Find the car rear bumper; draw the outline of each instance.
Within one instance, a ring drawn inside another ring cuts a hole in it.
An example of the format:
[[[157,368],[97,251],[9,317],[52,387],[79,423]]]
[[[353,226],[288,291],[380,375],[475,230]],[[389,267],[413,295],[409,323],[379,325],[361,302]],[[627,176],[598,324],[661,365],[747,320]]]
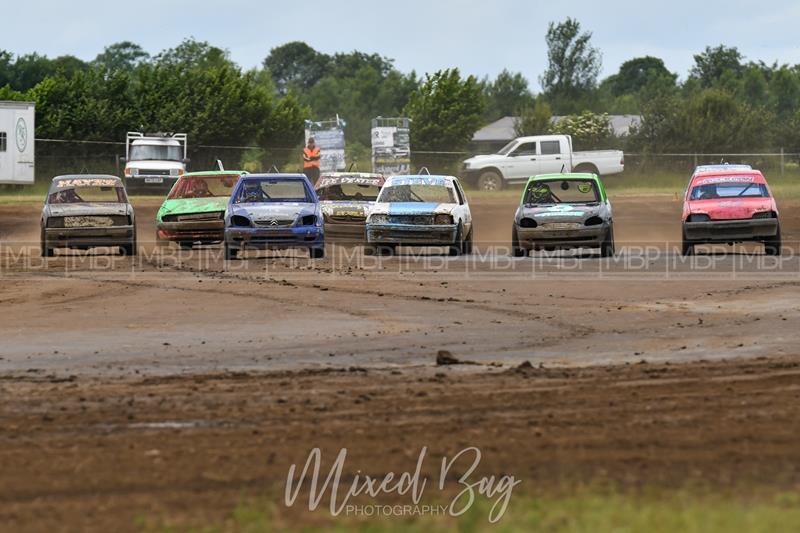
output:
[[[519,246],[525,249],[531,249],[539,247],[569,248],[590,247],[599,247],[604,242],[610,226],[605,224],[574,229],[558,230],[543,228],[524,228],[516,225]]]
[[[227,246],[236,249],[250,248],[255,249],[280,248],[295,248],[299,247],[316,248],[324,246],[324,231],[318,227],[290,227],[270,229],[266,228],[229,227],[224,230],[224,238]]]
[[[46,228],[45,233],[45,245],[51,248],[77,246],[117,246],[135,243],[135,226],[127,226],[99,227],[65,228]]]
[[[449,225],[418,225],[396,224],[368,224],[366,228],[367,240],[370,244],[400,244],[426,246],[451,245],[456,241],[457,226],[453,224]]]
[[[223,240],[224,236],[224,220],[214,220],[212,221],[193,221],[171,222],[159,222],[157,225],[157,234],[159,239],[181,242],[209,241],[210,242]]]
[[[710,242],[725,242],[747,240],[758,240],[776,236],[778,229],[778,219],[772,218],[768,219],[754,219],[696,222],[685,222],[683,226],[685,239],[689,241]]]

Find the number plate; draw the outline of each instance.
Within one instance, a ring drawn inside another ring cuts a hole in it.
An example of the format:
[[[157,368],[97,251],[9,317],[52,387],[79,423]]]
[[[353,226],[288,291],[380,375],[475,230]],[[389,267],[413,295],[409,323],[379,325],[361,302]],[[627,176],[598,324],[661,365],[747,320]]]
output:
[[[582,225],[577,223],[550,223],[543,226],[547,229],[558,230],[569,230],[578,229],[582,227]]]
[[[163,178],[159,177],[146,177],[144,180],[145,184],[146,183],[160,184],[163,183]]]

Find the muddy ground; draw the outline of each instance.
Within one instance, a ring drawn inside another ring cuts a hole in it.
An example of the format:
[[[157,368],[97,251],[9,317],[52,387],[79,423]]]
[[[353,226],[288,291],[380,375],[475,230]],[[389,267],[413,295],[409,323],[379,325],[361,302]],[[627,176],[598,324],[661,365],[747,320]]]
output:
[[[680,205],[672,196],[614,197],[618,257],[608,260],[588,254],[512,259],[506,255],[514,201],[503,196],[473,200],[478,253],[471,257],[448,258],[412,250],[393,258],[364,257],[357,249],[329,247],[327,259],[312,264],[303,253],[272,253],[225,265],[217,246],[186,252],[154,246],[152,220],[158,203],[148,199],[136,203],[141,254],[135,259],[73,252],[44,262],[38,257],[39,205],[0,206],[0,339],[0,521],[18,530],[137,529],[143,520],[163,518],[180,525],[222,520],[244,497],[265,497],[289,523],[305,523],[317,516],[281,505],[288,467],[319,446],[329,463],[342,446],[351,450],[346,471],[380,473],[413,469],[419,450],[426,445],[432,458],[453,454],[470,445],[483,450],[482,472],[514,474],[529,492],[607,481],[628,488],[696,483],[753,490],[782,490],[798,486],[800,358],[796,340],[800,324],[800,222],[794,202],[782,203],[785,256],[779,260],[762,256],[760,246],[714,247],[687,261],[677,254]],[[436,366],[437,353],[443,350],[467,365]]]

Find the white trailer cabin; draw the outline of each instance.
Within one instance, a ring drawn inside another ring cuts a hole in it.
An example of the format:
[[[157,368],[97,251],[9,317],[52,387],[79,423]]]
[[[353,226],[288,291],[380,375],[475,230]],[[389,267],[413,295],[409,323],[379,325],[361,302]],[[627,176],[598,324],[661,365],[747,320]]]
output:
[[[34,161],[35,147],[35,104],[30,102],[0,101],[0,184],[11,184],[28,185],[34,183],[35,165]]]

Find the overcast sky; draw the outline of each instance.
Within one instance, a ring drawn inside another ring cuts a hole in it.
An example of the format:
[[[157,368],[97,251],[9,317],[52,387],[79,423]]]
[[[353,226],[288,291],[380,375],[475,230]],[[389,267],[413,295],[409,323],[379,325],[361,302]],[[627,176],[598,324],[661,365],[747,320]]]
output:
[[[546,66],[545,35],[548,22],[575,16],[593,36],[592,43],[603,52],[603,77],[615,73],[621,63],[635,56],[652,55],[663,58],[668,68],[684,79],[693,62],[692,55],[709,45],[737,46],[747,59],[800,64],[800,4],[797,0],[735,1],[672,0],[653,3],[640,0],[612,0],[538,1],[504,0],[460,1],[456,0],[284,1],[128,0],[124,3],[105,0],[28,0],[24,2],[1,1],[0,48],[19,54],[37,52],[52,56],[71,54],[89,61],[108,44],[124,40],[136,41],[152,54],[176,45],[184,37],[192,36],[229,50],[232,59],[245,68],[258,66],[272,47],[294,40],[304,40],[317,49],[328,53],[356,50],[377,53],[392,58],[401,71],[433,72],[439,68],[457,66],[467,73],[492,77],[504,68],[523,73],[538,90],[538,78]]]

